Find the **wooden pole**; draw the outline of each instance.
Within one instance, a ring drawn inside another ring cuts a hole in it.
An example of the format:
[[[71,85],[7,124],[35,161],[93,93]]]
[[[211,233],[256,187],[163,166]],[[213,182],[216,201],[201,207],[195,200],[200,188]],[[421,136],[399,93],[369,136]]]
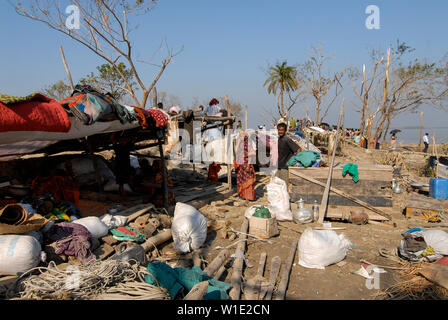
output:
[[[141,245],[143,248],[145,252],[147,252],[155,248],[156,246],[169,240],[172,238],[172,234],[171,229],[164,230],[166,231],[161,232],[154,236],[148,239],[142,244]]]
[[[277,294],[274,300],[284,300],[289,281],[290,274],[296,250],[298,245],[298,242],[299,241],[295,240],[292,242],[292,246],[288,257],[283,269],[282,274],[281,281],[279,285]]]
[[[232,190],[232,174],[231,176],[232,170],[232,165],[228,160],[227,167],[227,175],[228,189],[229,191]],[[227,116],[230,117],[231,117],[231,110],[229,100],[227,95],[225,93],[224,97],[227,109]],[[226,136],[226,139],[228,151],[229,151],[229,149],[231,141],[230,136]],[[231,127],[230,123],[229,125],[226,126],[226,127],[230,132]],[[228,157],[231,155],[227,154]]]
[[[420,134],[419,145],[421,148],[422,143],[422,139],[423,125],[423,110],[420,114]]]
[[[192,288],[189,292],[184,298],[183,300],[202,300],[202,298],[206,295],[208,288],[209,283],[208,280],[197,283],[197,284],[192,287]]]
[[[331,191],[355,202],[368,209],[390,220],[391,219],[391,215],[384,212],[355,197],[340,190],[334,187],[330,187],[330,191]],[[290,171],[290,174],[297,176],[314,183],[324,187],[326,186],[325,184],[317,180],[303,174],[294,171]]]
[[[60,50],[63,62],[68,78],[70,86],[72,91],[74,91],[74,87],[70,72],[65,58],[64,52],[62,46],[60,46]]]
[[[343,98],[341,105],[339,115],[338,123],[338,127],[333,147],[332,154],[327,181],[327,182],[324,193],[322,199],[319,211],[319,218],[318,222],[323,223],[325,216],[327,208],[328,203],[328,199],[330,188],[331,181],[332,177],[333,167],[336,151],[341,130],[341,127],[344,110],[344,100]]]
[[[239,300],[241,295],[242,275],[244,263],[244,259],[237,257],[239,258],[235,258],[233,265],[233,270],[231,280],[232,289],[229,293],[230,298],[233,300]],[[248,222],[246,218],[241,227],[240,240],[247,240]],[[246,244],[246,241],[239,242],[235,253],[238,255],[244,255],[245,248]]]
[[[215,258],[204,270],[204,272],[208,274],[209,276],[213,276],[213,275],[224,263],[228,258],[230,255],[230,251],[229,249],[225,249],[219,253]]]

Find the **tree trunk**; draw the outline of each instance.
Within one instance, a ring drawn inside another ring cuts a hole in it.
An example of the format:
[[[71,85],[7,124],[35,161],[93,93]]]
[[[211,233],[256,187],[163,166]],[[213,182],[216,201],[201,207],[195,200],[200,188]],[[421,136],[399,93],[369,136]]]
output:
[[[318,126],[319,124],[319,120],[320,104],[320,99],[317,99],[316,106],[316,118],[315,123],[316,121],[315,125]]]
[[[385,75],[383,94],[382,102],[381,107],[381,118],[376,129],[374,137],[374,141],[377,141],[378,137],[381,137],[383,130],[384,124],[386,120],[390,115],[391,109],[392,109],[391,104],[390,102],[388,106],[387,107],[386,103],[388,99],[389,79],[390,54],[390,47],[387,52],[387,61]]]

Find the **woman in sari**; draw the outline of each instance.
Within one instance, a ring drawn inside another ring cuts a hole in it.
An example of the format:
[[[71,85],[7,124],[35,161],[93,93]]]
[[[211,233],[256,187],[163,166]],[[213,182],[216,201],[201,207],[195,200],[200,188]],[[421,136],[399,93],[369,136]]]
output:
[[[242,132],[238,137],[237,150],[237,156],[234,164],[237,177],[237,188],[238,194],[241,198],[245,199],[246,205],[250,201],[255,200],[254,184],[256,180],[254,165],[249,163],[249,156],[255,156],[255,151],[251,149],[249,152],[248,136]]]

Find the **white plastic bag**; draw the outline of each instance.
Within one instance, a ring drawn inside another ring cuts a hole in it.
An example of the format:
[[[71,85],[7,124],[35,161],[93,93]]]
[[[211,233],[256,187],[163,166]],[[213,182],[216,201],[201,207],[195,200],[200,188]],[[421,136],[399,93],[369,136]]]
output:
[[[270,182],[267,186],[267,194],[269,203],[268,208],[270,210],[272,217],[274,217],[279,221],[293,221],[292,213],[290,209],[290,198],[288,192],[287,185],[285,181],[279,178],[274,176],[272,177]]]
[[[93,238],[100,238],[107,235],[109,230],[109,228],[97,217],[93,216],[89,216],[84,218],[78,219],[72,222],[74,223],[82,225],[88,229],[88,230],[91,234]]]
[[[202,246],[206,239],[207,235],[207,223],[205,218],[198,210],[191,206],[183,203],[178,202],[175,207],[174,216],[171,227],[173,240],[175,249],[183,253],[187,253]]]
[[[350,241],[346,238],[344,234],[338,235],[332,230],[312,230],[310,227],[306,228],[299,241],[298,248],[299,253],[298,257],[300,265],[307,268],[312,268],[323,269],[327,266],[342,261],[345,257],[348,250],[350,249],[351,245]]]
[[[112,229],[120,227],[125,225],[127,221],[128,218],[125,216],[117,216],[109,214],[106,214],[102,216],[101,215],[100,220],[110,229]]]
[[[247,209],[246,208],[245,214],[245,216],[247,219],[251,219],[249,218],[252,217],[255,212],[257,208],[262,207],[261,205],[254,205],[252,206]]]
[[[38,240],[32,236],[26,235],[0,235],[0,274],[9,275],[18,275],[38,266],[41,258],[41,246]]]
[[[448,255],[448,233],[442,230],[423,230],[423,236],[425,241],[427,245],[432,247],[435,251],[436,254],[443,255]]]

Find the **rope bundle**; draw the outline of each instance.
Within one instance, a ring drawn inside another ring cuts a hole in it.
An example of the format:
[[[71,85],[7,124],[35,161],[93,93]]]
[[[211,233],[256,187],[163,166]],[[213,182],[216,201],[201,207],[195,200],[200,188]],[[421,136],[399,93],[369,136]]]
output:
[[[92,261],[86,264],[62,270],[60,270],[53,261],[46,267],[38,267],[30,270],[24,274],[16,281],[15,286],[8,291],[7,297],[11,298],[26,299],[93,299],[105,293],[111,295],[118,294],[120,299],[136,299],[132,295],[133,291],[141,299],[165,299],[169,298],[168,294],[165,289],[150,285],[144,282],[143,276],[145,271],[140,270],[138,262],[131,263],[130,261],[114,260],[107,260],[105,261]],[[35,271],[39,271],[41,274],[25,277]]]

